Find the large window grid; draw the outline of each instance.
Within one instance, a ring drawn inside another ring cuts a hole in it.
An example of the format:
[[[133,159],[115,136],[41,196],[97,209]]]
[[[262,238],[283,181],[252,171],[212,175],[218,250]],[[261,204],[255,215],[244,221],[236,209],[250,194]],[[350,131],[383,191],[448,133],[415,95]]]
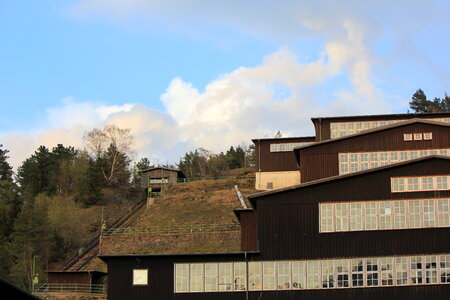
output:
[[[448,183],[450,182],[450,176],[446,175],[440,175],[436,176],[432,176],[410,177],[391,177],[391,190],[393,193],[400,192],[412,192],[421,191],[444,190],[449,190],[450,188]]]
[[[366,152],[344,153],[339,153],[339,174],[341,175],[369,169],[393,164],[403,161],[411,160],[423,157],[434,155],[450,156],[450,149],[428,149],[424,150],[393,151],[379,152]]]
[[[314,143],[312,142],[300,142],[298,143],[276,143],[270,144],[270,152],[286,152],[293,151],[294,148],[302,146],[304,146]]]
[[[331,138],[336,138],[345,136],[361,132],[367,130],[380,127],[397,123],[402,122],[409,121],[407,120],[388,120],[384,121],[367,121],[345,122],[331,122],[330,127],[331,134]],[[427,120],[446,123],[450,123],[450,118],[429,118],[431,119],[424,119]]]
[[[370,201],[360,202],[320,203],[319,207],[320,231],[321,233],[338,232],[381,230],[422,228],[450,227],[450,199],[446,198],[437,198],[433,199],[396,200],[388,201]]]
[[[249,271],[249,289],[254,291],[263,290],[286,290],[351,288],[380,287],[415,285],[450,284],[450,254],[436,254],[430,255],[387,257],[378,257],[362,258],[295,261],[235,262],[231,264],[240,270],[245,269],[253,270],[253,273]],[[190,263],[181,264],[175,263],[175,292],[179,293],[188,292],[214,292],[221,291],[225,292],[240,291],[245,291],[246,288],[218,289],[208,288],[208,280],[212,278],[205,269],[215,265],[212,270],[218,270],[217,266],[223,263]],[[185,284],[186,276],[186,270],[198,269],[198,265],[204,266],[204,283],[198,283],[198,277],[191,274],[187,275],[188,284]],[[195,290],[186,289],[180,290],[181,286],[192,286],[189,282],[194,279]],[[246,282],[247,276],[244,276],[240,282]],[[204,290],[198,290],[198,286],[204,286]],[[252,286],[251,282],[260,283]],[[228,267],[230,263],[225,263]]]

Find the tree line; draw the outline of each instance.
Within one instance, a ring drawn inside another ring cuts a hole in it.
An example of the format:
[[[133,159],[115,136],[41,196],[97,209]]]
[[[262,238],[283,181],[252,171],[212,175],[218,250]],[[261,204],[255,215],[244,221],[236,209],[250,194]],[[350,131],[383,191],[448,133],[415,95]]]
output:
[[[226,152],[215,154],[202,148],[187,152],[180,160],[178,165],[159,165],[152,163],[149,158],[143,157],[133,163],[132,159],[134,152],[134,139],[129,130],[119,128],[113,124],[100,129],[94,129],[84,134],[85,150],[59,144],[51,149],[40,145],[34,153],[25,159],[14,174],[12,166],[8,163],[9,151],[0,146],[0,277],[8,279],[24,289],[31,290],[33,260],[39,262],[36,266],[40,274],[52,263],[65,261],[67,253],[73,253],[86,242],[86,236],[80,229],[83,221],[78,218],[86,208],[103,204],[103,194],[104,188],[140,187],[140,172],[151,167],[161,166],[181,169],[188,178],[221,176],[222,172],[230,169],[252,166],[252,148],[244,145],[229,148]]]

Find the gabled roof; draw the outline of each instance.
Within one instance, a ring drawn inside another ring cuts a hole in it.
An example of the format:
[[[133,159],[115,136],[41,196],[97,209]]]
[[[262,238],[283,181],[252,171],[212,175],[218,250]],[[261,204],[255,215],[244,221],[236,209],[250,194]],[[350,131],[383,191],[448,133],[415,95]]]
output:
[[[254,209],[252,208],[248,208],[246,209],[234,209],[233,212],[239,221],[240,221],[241,217],[241,213],[246,212],[254,212]]]
[[[433,125],[446,127],[450,127],[450,124],[437,121],[433,121],[421,119],[414,119],[408,120],[388,125],[375,128],[362,131],[354,134],[336,138],[321,141],[311,144],[297,147],[293,148],[298,160],[297,150],[307,148],[318,146],[324,144],[333,143],[353,138],[360,136],[367,135],[378,132],[383,131],[390,129],[409,125],[417,123],[420,123]]]
[[[282,137],[276,138],[278,137],[266,138],[256,138],[252,139],[251,138],[252,142],[261,141],[280,141],[293,139],[304,140],[308,140],[310,139],[315,140],[315,136],[301,136],[299,137]]]
[[[377,172],[382,170],[394,168],[405,165],[412,164],[423,161],[435,159],[440,159],[450,161],[450,157],[437,155],[433,155],[412,160],[405,161],[394,164],[379,167],[356,172],[342,175],[338,175],[320,179],[311,181],[304,183],[283,188],[267,191],[260,192],[253,194],[249,195],[248,198],[254,208],[256,207],[255,199],[269,195],[277,194],[283,192],[296,190],[325,183],[336,181],[348,178],[355,177],[366,174]]]
[[[393,119],[397,118],[404,119],[420,118],[427,117],[450,117],[450,112],[441,112],[439,113],[414,113],[392,114],[366,115],[341,116],[323,117],[312,117],[311,119],[313,122],[320,119],[323,120],[337,121],[356,120],[361,120],[365,119],[369,120],[371,119],[376,120]]]

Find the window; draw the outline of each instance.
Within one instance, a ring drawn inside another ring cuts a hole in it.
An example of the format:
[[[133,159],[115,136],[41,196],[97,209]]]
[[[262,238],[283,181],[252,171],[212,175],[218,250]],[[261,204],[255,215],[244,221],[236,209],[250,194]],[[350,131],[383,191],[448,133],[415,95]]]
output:
[[[450,222],[449,203],[449,199],[439,199],[437,204],[438,206],[438,226],[441,227],[450,227]]]
[[[352,283],[353,288],[354,287],[360,287],[364,286],[364,260],[362,259],[352,259],[351,262]]]
[[[320,286],[320,270],[319,261],[308,261],[307,266],[307,288],[310,289],[318,289]]]
[[[366,203],[365,204],[365,230],[374,230],[378,229],[378,222],[377,211],[378,207],[377,202],[368,202]]]
[[[292,288],[295,289],[305,289],[306,287],[306,281],[305,274],[306,276],[305,262],[303,261],[293,261],[291,265],[292,269]],[[450,263],[449,266],[450,268]],[[450,274],[449,277],[450,279]]]
[[[275,290],[276,288],[275,267],[275,262],[263,262],[263,290]]]
[[[246,271],[246,263],[244,262],[235,262],[234,265],[234,281],[233,279],[234,285],[234,291],[242,291],[246,290],[246,280],[247,276]]]
[[[449,190],[448,184],[449,176],[429,176],[425,177],[399,177],[391,178],[391,190],[393,193],[398,192],[412,192],[421,191],[444,190]],[[403,183],[406,182],[406,184]]]
[[[422,137],[422,133],[414,133],[414,140],[422,140],[423,138]]]
[[[342,287],[340,288],[349,287],[349,260],[346,259],[343,259],[335,261],[335,265],[337,276],[337,287]]]
[[[406,200],[350,202],[344,203],[340,202],[334,203],[319,203],[320,216],[320,232],[363,231],[376,230],[406,229],[440,227],[450,227],[450,198],[432,198],[430,199],[422,199]]]
[[[378,286],[378,263],[377,258],[368,258],[367,261],[366,266],[367,264],[366,278],[367,282],[367,286]]]
[[[205,280],[205,292],[213,292],[218,291],[218,264],[216,263],[206,263],[204,264]]]
[[[406,257],[396,257],[395,260],[396,280],[396,285],[404,285],[408,284],[408,258]]]
[[[333,211],[334,205],[332,204],[321,204],[320,207],[321,232],[330,232],[334,231],[333,220]]]
[[[354,203],[350,203],[350,230],[352,231],[359,230],[363,230],[363,203],[359,202],[352,202]]]
[[[446,253],[412,256],[390,257],[352,258],[313,260],[270,261],[234,262],[176,263],[174,267],[175,273],[174,289],[176,293],[197,292],[215,292],[220,291],[224,292],[245,291],[247,279],[249,283],[249,290],[255,291],[260,290],[336,289],[349,288],[402,286],[407,285],[425,285],[450,284],[450,254]],[[232,274],[233,281],[232,288],[218,288],[219,277],[229,278],[228,274]],[[135,279],[141,275],[145,277],[145,269],[135,269],[136,273]],[[248,263],[248,274],[245,272]],[[227,270],[222,274],[220,270]],[[141,278],[139,282],[145,282]]]
[[[326,261],[322,261],[322,287],[325,288],[334,288],[335,286],[334,264],[334,260],[324,260]]]
[[[403,136],[404,141],[412,141],[412,134],[410,133],[405,133]]]
[[[148,269],[133,269],[133,285],[147,285],[148,283]]]
[[[203,264],[201,263],[193,263],[195,264],[190,264],[190,291],[193,292],[202,292],[203,290]]]
[[[232,289],[232,263],[219,263],[219,291],[231,291]]]
[[[189,264],[175,264],[175,274],[176,278],[175,291],[178,292],[189,292]]]
[[[345,174],[351,172],[355,172],[368,169],[397,163],[400,161],[405,161],[437,154],[449,157],[450,149],[425,149],[423,150],[395,151],[381,152],[365,152],[343,153],[339,153],[339,174]]]
[[[393,269],[393,259],[392,257],[389,257],[385,258],[380,258],[379,260],[381,272],[381,286],[390,286],[394,284]]]
[[[426,132],[428,133],[423,133],[423,136],[424,140],[432,140],[432,133],[430,132]]]
[[[438,283],[437,257],[435,256],[426,256],[425,259],[425,280],[427,284],[434,284]]]
[[[443,283],[450,283],[450,255],[442,255],[444,256],[440,256],[440,282]]]
[[[250,262],[248,263],[249,275],[249,290],[261,290],[262,286],[261,283],[262,282],[261,277],[262,273],[261,272],[261,262]]]
[[[290,262],[288,261],[281,261],[283,262],[278,262],[278,290],[283,290],[290,289],[291,287],[291,281],[290,276],[291,272],[290,267]]]
[[[391,202],[387,201],[383,201],[379,203],[379,228],[382,229],[391,229],[392,227],[391,207]]]
[[[415,256],[410,258],[411,260],[411,264],[410,268],[411,272],[410,274],[411,278],[411,283],[414,284],[420,284],[424,283],[423,280],[422,261],[422,257],[418,256]]]
[[[336,216],[336,231],[348,231],[348,203],[337,203],[335,206],[336,210],[335,212]]]

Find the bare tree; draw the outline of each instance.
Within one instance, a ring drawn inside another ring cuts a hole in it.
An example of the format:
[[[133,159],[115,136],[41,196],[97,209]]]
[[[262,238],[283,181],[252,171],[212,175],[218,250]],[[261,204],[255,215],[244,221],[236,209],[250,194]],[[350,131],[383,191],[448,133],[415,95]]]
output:
[[[103,175],[107,183],[111,183],[115,177],[117,171],[122,169],[129,164],[129,159],[127,158],[133,154],[134,138],[130,133],[130,129],[122,129],[113,124],[107,125],[101,130],[96,128],[86,133],[83,138],[87,149],[96,160],[103,159],[107,159],[108,163],[102,166]]]

